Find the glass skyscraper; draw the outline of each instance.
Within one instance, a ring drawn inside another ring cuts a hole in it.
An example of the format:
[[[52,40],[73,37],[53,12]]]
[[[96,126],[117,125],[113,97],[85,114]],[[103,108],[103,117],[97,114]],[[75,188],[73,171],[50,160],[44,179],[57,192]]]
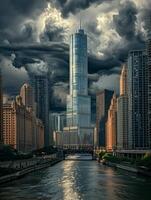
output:
[[[32,79],[32,85],[34,89],[34,93],[35,101],[37,105],[36,108],[36,113],[38,118],[41,119],[44,125],[44,144],[45,146],[49,146],[51,141],[49,130],[49,93],[48,95],[49,89],[49,83],[48,76],[46,75],[35,75]]]
[[[128,58],[128,120],[128,148],[131,149],[147,149],[149,148],[149,144],[148,125],[147,127],[148,121],[148,97],[147,99],[148,93],[148,84],[147,73],[146,56],[146,52],[140,50],[130,51]]]
[[[91,99],[89,95],[88,97],[88,68],[87,47],[87,35],[85,34],[83,29],[79,29],[75,34],[71,35],[70,48],[70,93],[67,97],[67,128],[68,132],[72,132],[71,133],[70,141],[66,142],[75,145],[73,144],[78,144],[83,145],[88,144],[92,144],[92,134],[93,130],[91,127]]]

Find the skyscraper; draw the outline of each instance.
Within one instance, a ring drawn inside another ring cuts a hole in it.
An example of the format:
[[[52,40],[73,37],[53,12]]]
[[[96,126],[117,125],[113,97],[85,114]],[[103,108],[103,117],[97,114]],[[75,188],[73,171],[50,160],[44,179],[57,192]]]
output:
[[[2,89],[2,81],[1,68],[0,71],[0,144],[3,143],[3,104]]]
[[[145,19],[147,34],[147,39],[146,43],[147,55],[147,68],[146,79],[148,80],[148,84],[146,86],[146,92],[148,93],[147,97],[148,95],[148,109],[147,107],[148,111],[148,126],[146,125],[148,128],[148,144],[150,149],[151,147],[151,14],[149,13],[147,13],[146,16],[146,21]]]
[[[115,92],[108,90],[104,89],[106,90],[100,91],[102,92],[97,93],[96,98],[96,128],[97,140],[95,146],[98,146],[105,147],[106,141],[105,126],[107,119],[108,112],[111,102],[111,98],[112,100],[113,94]]]
[[[128,119],[129,117],[128,126],[128,148],[137,149],[148,149],[150,145],[148,131],[148,80],[146,60],[146,51],[145,51],[135,50],[137,51],[132,51],[129,53],[128,60]]]
[[[120,95],[117,100],[117,148],[120,149],[127,149],[128,147],[128,104],[127,87],[127,67],[124,63],[122,70],[120,78]]]
[[[46,75],[37,75],[33,77],[32,81],[32,85],[34,89],[34,94],[36,104],[37,102],[36,114],[37,112],[37,117],[42,120],[42,121],[44,125],[44,142],[45,146],[49,146],[50,144],[50,140],[49,123],[49,93],[48,95],[49,89],[48,76]]]
[[[33,109],[34,111],[34,93],[32,88],[29,84],[25,83],[21,88],[20,93],[21,98],[22,96],[22,102],[24,106],[25,104],[25,106]]]
[[[84,32],[84,30],[80,28],[76,33],[71,36],[70,47],[70,93],[67,97],[67,126],[65,130],[64,128],[64,132],[70,132],[70,142],[69,140],[66,142],[75,145],[92,145],[92,138],[93,138],[92,134],[93,130],[91,127],[91,100],[89,95],[88,97],[88,69],[87,48],[87,36]]]
[[[110,107],[108,111],[108,116],[106,124],[106,147],[107,151],[114,151],[116,149],[117,141],[117,99],[115,93],[114,93],[112,98]]]

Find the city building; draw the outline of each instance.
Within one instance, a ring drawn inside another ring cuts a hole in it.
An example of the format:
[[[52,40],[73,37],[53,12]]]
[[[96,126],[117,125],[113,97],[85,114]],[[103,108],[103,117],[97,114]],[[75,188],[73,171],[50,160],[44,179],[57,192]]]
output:
[[[150,148],[151,150],[151,15],[149,12],[147,15],[146,13],[146,18],[145,23],[146,23],[147,39],[146,44],[147,60],[147,68],[146,72],[147,70],[146,79],[147,79],[146,82],[148,79],[148,84],[146,83],[147,84],[146,87],[146,91],[148,94],[148,108],[145,109],[148,109],[148,124],[146,124],[146,125],[148,129],[148,148]]]
[[[70,48],[70,93],[67,97],[67,127],[64,128],[64,137],[63,141],[65,145],[68,145],[77,147],[83,145],[81,146],[93,145],[93,129],[91,125],[91,99],[89,95],[88,97],[88,69],[87,46],[87,36],[84,32],[84,30],[80,28],[77,32],[71,35]]]
[[[27,83],[26,83],[21,87],[20,94],[21,98],[22,96],[22,101],[23,105],[25,105],[27,107],[32,109],[33,110],[35,109],[34,94],[33,88]]]
[[[16,149],[23,152],[29,152],[36,149],[43,147],[44,145],[43,140],[44,142],[44,127],[41,121],[35,118],[35,116],[30,108],[27,108],[23,105],[21,96],[17,96],[15,100],[10,103],[3,104],[3,132],[4,144],[8,144],[15,148]]]
[[[58,146],[62,146],[63,144],[63,130],[65,126],[66,128],[66,114],[65,112],[62,112],[58,113],[50,113],[49,117],[50,125],[51,129],[50,127],[50,132],[53,133],[53,141],[54,145]]]
[[[112,151],[116,150],[117,142],[117,99],[115,93],[114,93],[112,98],[110,107],[108,111],[108,116],[106,124],[106,150],[110,152],[111,151]]]
[[[148,133],[148,80],[148,73],[146,61],[146,51],[136,50],[129,52],[128,61],[128,80],[127,78],[128,84],[128,120],[129,118],[128,125],[128,148],[131,149],[137,149],[141,150],[150,148],[150,137]]]
[[[102,91],[98,93],[97,92],[96,99],[96,137],[97,137],[94,143],[95,146],[100,147],[105,147],[106,143],[106,136],[105,125],[107,120],[108,112],[111,102],[112,97],[114,92],[109,90],[106,90],[106,89]]]
[[[49,80],[47,75],[35,75],[32,79],[32,85],[34,90],[34,94],[36,105],[37,105],[36,110],[37,118],[41,119],[44,125],[44,142],[45,146],[49,146],[52,141],[52,135],[50,135],[49,124]]]
[[[53,132],[54,131],[63,131],[63,129],[66,125],[66,114],[65,112],[61,112],[59,113],[50,113],[49,116],[49,123],[51,128],[49,129]]]
[[[44,147],[44,126],[41,120],[37,118],[36,119],[36,149],[40,149]]]
[[[128,103],[127,86],[127,66],[124,64],[122,68],[122,70],[120,78],[120,95],[117,100],[117,148],[120,149],[127,149],[128,147]]]
[[[54,145],[58,147],[63,147],[63,131],[53,131],[53,137]]]
[[[32,118],[30,111],[27,111],[25,107],[22,103],[22,100],[20,96],[17,96],[15,101],[14,101],[10,104],[4,104],[3,107],[3,131],[4,143],[13,146],[14,148],[24,152],[27,152],[32,150],[32,121],[31,116]]]
[[[0,144],[3,143],[3,102],[2,87],[2,79],[1,68],[0,71]]]

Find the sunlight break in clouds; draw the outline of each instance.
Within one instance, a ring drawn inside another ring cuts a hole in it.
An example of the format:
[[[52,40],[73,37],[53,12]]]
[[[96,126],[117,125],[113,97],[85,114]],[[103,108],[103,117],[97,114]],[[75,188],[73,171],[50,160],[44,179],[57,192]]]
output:
[[[52,24],[52,26],[59,28],[61,28],[66,31],[64,33],[65,39],[64,37],[65,41],[66,41],[68,37],[68,33],[70,28],[72,25],[72,24],[71,20],[62,18],[61,13],[60,11],[55,8],[49,3],[48,2],[48,6],[40,16],[38,17],[37,24],[38,35],[40,36],[44,31],[46,24],[48,23]],[[40,42],[40,38],[39,36],[39,41],[37,42]]]

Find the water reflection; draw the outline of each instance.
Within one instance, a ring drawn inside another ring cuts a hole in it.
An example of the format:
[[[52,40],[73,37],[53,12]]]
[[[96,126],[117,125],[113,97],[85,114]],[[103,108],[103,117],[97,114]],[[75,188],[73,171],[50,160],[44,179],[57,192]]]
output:
[[[143,177],[139,177],[128,173],[124,171],[114,170],[114,169],[99,165],[99,164],[94,161],[64,161],[54,166],[41,171],[36,172],[29,175],[19,180],[10,183],[0,188],[0,200],[18,200],[22,199],[27,200],[37,200],[35,199],[42,200],[79,200],[151,200],[151,179],[147,179]]]
[[[60,183],[62,187],[63,191],[63,198],[64,200],[68,200],[71,199],[71,193],[73,199],[77,199],[81,200],[82,199],[79,192],[78,191],[78,187],[76,185],[76,180],[78,175],[78,171],[76,170],[74,170],[75,162],[76,161],[72,161],[68,162],[64,162],[63,169],[63,174],[62,179]]]

